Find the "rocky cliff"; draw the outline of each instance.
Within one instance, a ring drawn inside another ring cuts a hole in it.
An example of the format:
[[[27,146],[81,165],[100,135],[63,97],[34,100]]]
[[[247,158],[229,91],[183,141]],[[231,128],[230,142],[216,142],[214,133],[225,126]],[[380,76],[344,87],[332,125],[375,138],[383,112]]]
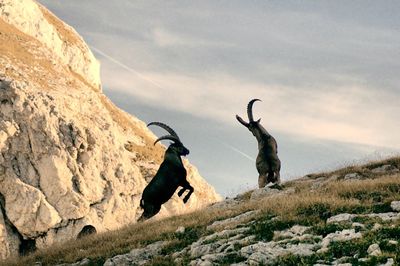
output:
[[[101,232],[115,229],[136,221],[141,213],[139,202],[143,189],[156,171],[162,159],[165,148],[161,145],[152,146],[156,137],[147,128],[145,123],[117,108],[101,91],[98,62],[80,36],[70,27],[58,19],[41,5],[31,0],[1,0],[0,5],[0,200],[1,205],[0,220],[0,258],[24,252],[30,249],[46,247],[55,242],[75,238],[84,230]],[[196,190],[186,205],[176,196],[163,207],[158,217],[183,213],[197,209],[219,200],[218,194],[199,174],[194,166],[185,160],[189,181]]]

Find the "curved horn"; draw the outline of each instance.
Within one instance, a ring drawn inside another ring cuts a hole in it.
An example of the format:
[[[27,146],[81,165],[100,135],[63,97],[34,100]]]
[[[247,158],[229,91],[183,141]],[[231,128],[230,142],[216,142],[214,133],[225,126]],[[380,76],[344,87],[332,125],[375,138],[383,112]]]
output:
[[[160,122],[152,122],[147,125],[148,126],[155,125],[160,127],[164,129],[173,136],[177,138],[178,140],[179,138],[177,134],[172,128],[165,124]]]
[[[182,144],[180,140],[178,140],[180,139],[176,137],[171,135],[167,135],[163,136],[159,138],[155,141],[153,145],[154,145],[158,142],[162,140],[171,140],[178,144],[178,143],[181,144]]]
[[[247,112],[249,120],[249,122],[254,122],[253,114],[252,110],[254,102],[258,101],[262,101],[259,99],[252,99],[248,104],[247,108]]]
[[[236,118],[243,126],[248,127],[249,125],[249,123],[245,122],[240,116],[236,115]]]

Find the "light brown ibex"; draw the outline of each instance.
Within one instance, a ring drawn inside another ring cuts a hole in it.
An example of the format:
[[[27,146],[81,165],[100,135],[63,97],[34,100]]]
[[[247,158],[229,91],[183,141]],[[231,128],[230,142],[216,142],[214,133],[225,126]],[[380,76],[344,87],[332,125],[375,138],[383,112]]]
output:
[[[236,115],[236,119],[252,133],[256,137],[258,144],[258,148],[259,152],[256,161],[256,167],[259,174],[258,184],[260,188],[264,187],[270,182],[277,184],[281,183],[280,182],[280,175],[281,163],[278,157],[277,143],[274,137],[271,136],[267,131],[260,123],[261,118],[254,122],[253,113],[252,109],[254,102],[262,100],[256,99],[252,99],[248,104],[247,109],[247,113],[249,122],[244,121],[240,116]]]

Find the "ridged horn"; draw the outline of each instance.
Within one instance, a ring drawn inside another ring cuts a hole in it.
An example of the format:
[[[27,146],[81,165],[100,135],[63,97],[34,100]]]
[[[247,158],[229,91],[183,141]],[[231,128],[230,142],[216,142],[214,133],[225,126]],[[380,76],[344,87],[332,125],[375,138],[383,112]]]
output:
[[[155,141],[153,145],[154,145],[158,142],[162,140],[171,140],[175,142],[177,144],[182,144],[180,140],[178,140],[180,139],[176,137],[171,135],[166,135],[164,136],[163,136],[159,138]]]
[[[259,99],[252,99],[248,104],[247,108],[247,112],[249,120],[249,122],[254,122],[253,113],[252,109],[253,107],[254,102],[258,101],[262,101]]]
[[[245,122],[240,116],[236,115],[236,118],[243,126],[248,127],[249,125],[249,123]]]
[[[164,129],[171,135],[177,138],[178,140],[179,138],[179,136],[177,134],[172,128],[165,124],[160,122],[152,122],[147,125],[148,126],[155,125],[160,127]]]

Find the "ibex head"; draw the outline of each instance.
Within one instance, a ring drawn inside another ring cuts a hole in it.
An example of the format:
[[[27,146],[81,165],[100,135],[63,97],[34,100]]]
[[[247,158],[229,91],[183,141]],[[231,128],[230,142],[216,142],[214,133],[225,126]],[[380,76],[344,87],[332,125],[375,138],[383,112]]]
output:
[[[260,124],[261,119],[254,121],[253,114],[252,110],[254,102],[258,101],[262,101],[259,99],[252,99],[248,104],[247,109],[247,113],[249,121],[249,122],[244,121],[240,116],[236,115],[236,119],[244,126],[250,130],[253,134],[254,136],[255,132],[255,129],[259,129],[260,127],[259,122]]]
[[[170,135],[166,135],[158,138],[154,143],[154,145],[158,142],[162,140],[170,140],[174,142],[175,143],[170,144],[169,149],[176,153],[180,156],[185,156],[189,154],[189,150],[186,148],[180,140],[176,132],[166,124],[159,122],[152,122],[147,125],[147,126],[156,125],[166,130]]]

